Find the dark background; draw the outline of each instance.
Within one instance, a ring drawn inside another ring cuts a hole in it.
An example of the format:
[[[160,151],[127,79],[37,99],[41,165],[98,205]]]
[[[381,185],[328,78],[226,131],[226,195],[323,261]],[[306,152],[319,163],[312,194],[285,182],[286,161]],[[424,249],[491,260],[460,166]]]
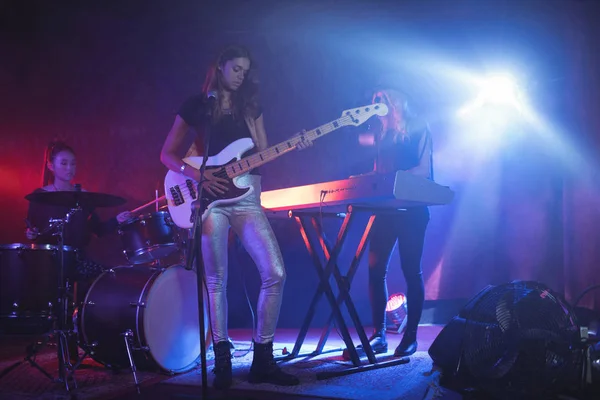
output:
[[[5,1],[0,3],[0,136],[1,220],[0,243],[24,242],[25,195],[40,186],[44,149],[53,138],[66,139],[78,155],[78,181],[88,190],[117,194],[129,200],[124,207],[100,211],[104,219],[152,200],[156,188],[161,189],[166,170],[159,160],[160,148],[182,101],[199,91],[208,63],[223,44],[243,43],[253,51],[259,70],[266,127],[271,143],[337,118],[343,110],[368,103],[368,90],[381,78],[398,84],[410,94],[414,107],[430,121],[434,135],[436,180],[455,189],[457,199],[449,206],[432,208],[423,264],[427,300],[468,299],[486,285],[518,279],[540,280],[572,300],[587,286],[598,283],[600,200],[597,168],[598,140],[598,7],[596,1],[319,1],[311,2],[153,1],[87,2]],[[456,123],[452,113],[475,94],[464,78],[498,66],[510,68],[526,83],[534,111],[547,123],[534,129],[519,123],[514,137],[499,129],[495,141],[484,141],[477,123],[468,129]],[[342,178],[370,170],[372,155],[357,144],[358,129],[342,129],[317,142],[312,149],[287,155],[263,167],[263,191]],[[287,266],[288,276],[280,327],[298,326],[318,281],[293,221],[272,220]],[[245,284],[254,305],[258,290],[258,275],[247,254],[237,245],[231,247],[230,298],[231,326],[249,326],[250,318],[243,290]],[[91,252],[97,260],[114,265],[125,264],[118,235],[94,240]],[[352,291],[363,321],[369,323],[366,264],[362,262]],[[405,290],[398,259],[394,254],[388,284],[392,293]],[[327,235],[334,239],[339,223],[327,222]],[[323,301],[317,319],[321,321],[330,311]],[[583,300],[586,305],[596,304],[600,297],[592,294]],[[352,234],[347,249],[352,250],[359,236]]]

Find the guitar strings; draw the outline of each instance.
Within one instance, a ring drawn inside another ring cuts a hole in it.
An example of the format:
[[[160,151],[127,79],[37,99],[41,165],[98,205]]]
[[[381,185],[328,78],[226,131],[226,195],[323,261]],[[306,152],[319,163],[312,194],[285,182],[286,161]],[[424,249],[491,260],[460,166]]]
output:
[[[334,122],[344,123],[348,121],[348,120],[352,121],[354,117],[345,115],[334,121],[324,124],[320,127],[307,132],[303,135],[306,135],[319,129],[333,128],[330,130],[324,133],[326,134],[332,132],[343,126],[335,128]],[[283,152],[277,150],[277,146],[285,143],[285,141],[276,145],[257,154],[254,154],[246,158],[245,159],[252,158],[257,158],[263,155],[269,157],[273,155],[279,155]],[[229,176],[226,171],[227,167],[229,167],[233,164],[237,163],[241,163],[244,159],[242,159],[229,164],[222,166],[220,170],[214,173],[215,176],[221,177],[225,178]],[[282,151],[286,152],[291,150],[295,148],[295,146],[291,148],[286,148]],[[298,139],[298,137],[293,137],[287,140],[291,140]],[[250,169],[252,166],[249,166]]]

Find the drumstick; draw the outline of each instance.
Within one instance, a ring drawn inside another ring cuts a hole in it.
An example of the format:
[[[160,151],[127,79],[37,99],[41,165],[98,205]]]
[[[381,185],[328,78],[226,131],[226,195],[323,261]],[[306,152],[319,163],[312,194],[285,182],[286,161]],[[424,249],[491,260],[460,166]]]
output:
[[[135,213],[140,210],[160,201],[166,197],[164,195],[143,205],[131,211],[131,213]]]

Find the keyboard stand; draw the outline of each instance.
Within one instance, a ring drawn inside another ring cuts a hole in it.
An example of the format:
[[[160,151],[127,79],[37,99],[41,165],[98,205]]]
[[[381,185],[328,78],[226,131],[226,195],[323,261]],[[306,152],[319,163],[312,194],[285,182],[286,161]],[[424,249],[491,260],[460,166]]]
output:
[[[358,207],[348,206],[334,246],[330,246],[325,240],[319,218],[319,212],[290,211],[288,215],[297,222],[301,235],[312,260],[321,283],[313,296],[293,349],[289,355],[276,358],[280,361],[287,361],[300,356],[314,356],[343,349],[323,350],[331,329],[332,322],[335,320],[347,349],[353,366],[340,371],[325,372],[317,373],[317,379],[321,380],[344,375],[408,363],[409,358],[402,358],[384,362],[379,362],[376,358],[370,345],[350,295],[350,289],[351,283],[368,243],[371,230],[376,217],[375,209]],[[316,350],[306,354],[299,354],[319,302],[324,293],[331,307],[332,311],[323,330]],[[363,212],[368,212],[370,216],[364,228],[362,236],[346,275],[342,275],[338,263],[338,258],[342,250],[350,228],[354,225],[357,214]],[[341,304],[345,304],[348,313],[356,329],[367,358],[367,364],[361,364],[356,348],[353,343],[341,310]],[[317,254],[315,242],[308,233],[309,221],[313,228],[326,261],[326,266],[322,265],[320,258]],[[340,293],[335,298],[330,282],[332,273]],[[337,215],[329,213],[322,216],[328,216]],[[377,209],[378,214],[383,210]]]

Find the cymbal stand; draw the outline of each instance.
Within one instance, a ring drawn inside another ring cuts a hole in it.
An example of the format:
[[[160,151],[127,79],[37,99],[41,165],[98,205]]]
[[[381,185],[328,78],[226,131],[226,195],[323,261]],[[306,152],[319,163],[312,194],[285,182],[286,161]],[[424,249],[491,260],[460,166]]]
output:
[[[70,357],[67,340],[67,336],[73,333],[72,329],[66,329],[67,325],[68,306],[69,302],[68,296],[69,282],[65,277],[64,252],[64,226],[69,223],[71,216],[82,209],[77,205],[66,214],[64,218],[52,219],[49,220],[50,226],[43,233],[55,232],[51,235],[58,237],[59,268],[57,308],[55,306],[56,318],[56,327],[49,332],[43,335],[41,341],[27,347],[27,354],[24,360],[5,369],[0,375],[1,377],[25,362],[27,362],[40,371],[51,380],[64,384],[67,391],[70,392],[71,388],[69,378],[71,379],[75,388],[77,388],[77,384],[73,376],[74,372],[88,352],[73,366],[70,362]],[[54,336],[57,343],[58,377],[55,379],[35,361],[35,356],[39,352],[39,348],[45,345],[49,342],[51,336]]]
[[[77,388],[77,384],[75,380],[72,376],[70,357],[68,346],[67,335],[73,332],[70,330],[66,330],[67,324],[68,307],[69,301],[67,296],[70,283],[65,276],[64,253],[64,226],[69,222],[72,215],[81,210],[78,205],[69,211],[63,219],[50,219],[50,225],[57,230],[53,235],[58,237],[59,259],[58,305],[57,328],[54,333],[58,335],[57,346],[58,370],[58,381],[64,384],[67,391],[71,390],[68,377],[71,377],[75,388]]]

